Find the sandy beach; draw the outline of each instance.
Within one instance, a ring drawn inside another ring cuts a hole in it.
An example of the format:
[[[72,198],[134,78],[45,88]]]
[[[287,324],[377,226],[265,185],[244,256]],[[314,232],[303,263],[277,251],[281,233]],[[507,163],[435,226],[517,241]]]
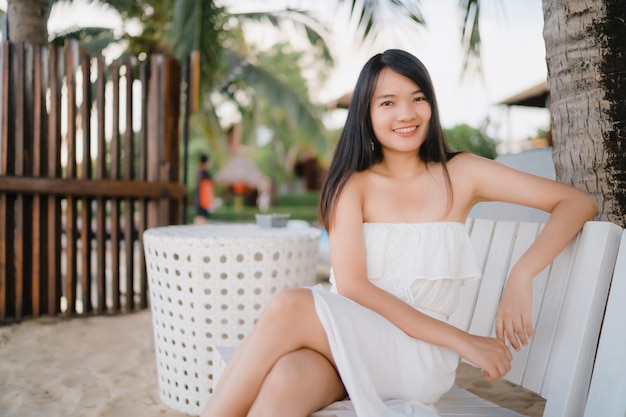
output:
[[[59,318],[43,318],[25,321],[20,324],[0,327],[0,415],[4,417],[105,417],[146,416],[181,417],[186,415],[163,404],[159,399],[151,317],[150,310],[124,315],[67,319]],[[531,417],[540,417],[543,413],[544,401],[538,397],[505,381],[487,383],[479,371],[462,363],[456,379],[459,385],[485,398]]]

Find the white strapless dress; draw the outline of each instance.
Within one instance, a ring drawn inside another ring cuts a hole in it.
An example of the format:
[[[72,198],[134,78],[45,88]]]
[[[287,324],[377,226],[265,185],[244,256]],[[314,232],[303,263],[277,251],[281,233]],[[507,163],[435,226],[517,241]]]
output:
[[[336,294],[333,273],[331,269],[331,290],[327,291],[320,286],[312,288],[317,313],[328,337],[332,353],[349,399],[334,403],[310,417],[425,417],[438,416],[432,404],[453,386],[459,358],[457,352],[412,338],[377,313],[345,297]],[[420,311],[433,317],[444,320],[457,306],[460,287],[468,280],[480,278],[481,272],[464,224],[455,222],[434,222],[430,223],[364,223],[363,227],[365,239],[368,277],[372,283],[396,296]]]

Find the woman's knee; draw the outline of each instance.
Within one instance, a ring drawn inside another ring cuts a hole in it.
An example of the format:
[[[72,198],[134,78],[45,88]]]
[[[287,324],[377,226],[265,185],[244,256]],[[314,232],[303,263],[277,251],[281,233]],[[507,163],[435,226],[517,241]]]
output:
[[[344,393],[342,384],[332,365],[320,354],[308,349],[300,349],[283,356],[276,362],[264,380],[261,390],[249,415],[255,416],[298,415],[306,415],[334,401],[343,397]]]
[[[313,295],[309,289],[303,288],[296,288],[282,291],[276,295],[267,307],[256,324],[251,336],[257,339],[261,339],[283,350],[293,350],[304,346],[321,353],[327,357],[331,356],[325,331],[317,315]]]
[[[269,321],[273,323],[301,319],[303,315],[310,314],[314,309],[313,297],[309,289],[302,288],[294,288],[281,291],[271,300],[268,306],[262,315],[261,321]]]
[[[308,355],[303,355],[301,350],[283,356],[276,362],[267,376],[264,382],[273,392],[285,394],[289,392],[302,381],[302,377],[307,374],[307,371],[310,367]]]
[[[286,414],[293,415],[294,410],[302,406],[302,381],[306,380],[307,364],[308,358],[299,351],[295,351],[283,356],[277,360],[265,378],[261,388],[248,415],[250,417],[278,416],[282,414]]]

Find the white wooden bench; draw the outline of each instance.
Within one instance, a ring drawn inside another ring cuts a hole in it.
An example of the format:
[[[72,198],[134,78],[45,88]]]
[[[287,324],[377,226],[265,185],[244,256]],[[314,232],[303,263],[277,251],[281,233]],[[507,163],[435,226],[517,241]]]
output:
[[[534,300],[533,309],[535,336],[527,347],[518,352],[513,351],[512,368],[506,379],[546,398],[544,417],[583,417],[601,325],[621,237],[622,228],[607,222],[588,222],[581,232],[555,260],[552,264],[536,277],[533,283]],[[483,266],[483,278],[462,288],[460,305],[449,319],[451,324],[477,335],[493,336],[496,308],[510,268],[534,240],[542,227],[542,223],[523,223],[477,219],[469,219],[466,225],[479,260]],[[518,417],[522,415],[499,406],[458,387],[454,388],[435,405],[441,416],[487,416]],[[215,351],[215,376],[217,379],[235,349],[231,347],[218,347]],[[620,351],[621,371],[626,365],[626,351]],[[585,417],[610,416],[615,414],[595,413]],[[604,374],[612,371],[610,363],[605,363]],[[625,312],[626,303],[616,306]],[[607,377],[598,371],[598,379]],[[598,401],[602,403],[601,393],[597,393]],[[612,322],[613,332],[619,324]]]
[[[622,232],[618,226],[605,222],[588,222],[582,231],[555,260],[552,264],[536,277],[533,283],[534,296],[533,313],[535,335],[528,347],[513,353],[514,357],[511,371],[504,378],[546,398],[545,417],[574,417],[583,415],[604,309]],[[511,266],[535,239],[542,225],[537,223],[518,223],[477,219],[468,221],[467,226],[478,257],[483,260],[484,277],[481,281],[463,288],[462,303],[448,321],[474,334],[493,335],[495,314],[502,289]],[[471,397],[461,401],[450,396],[459,396],[454,390],[436,405],[442,416],[477,416],[482,415],[519,416],[521,415],[501,408],[478,397]]]

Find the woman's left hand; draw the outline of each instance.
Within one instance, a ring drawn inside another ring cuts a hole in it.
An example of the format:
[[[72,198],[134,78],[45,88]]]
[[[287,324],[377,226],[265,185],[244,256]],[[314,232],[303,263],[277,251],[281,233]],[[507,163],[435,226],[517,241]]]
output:
[[[506,285],[496,315],[496,335],[498,339],[505,341],[505,335],[513,348],[519,351],[522,345],[527,346],[529,339],[534,336],[532,320],[532,277],[520,275],[514,275],[512,272]]]

